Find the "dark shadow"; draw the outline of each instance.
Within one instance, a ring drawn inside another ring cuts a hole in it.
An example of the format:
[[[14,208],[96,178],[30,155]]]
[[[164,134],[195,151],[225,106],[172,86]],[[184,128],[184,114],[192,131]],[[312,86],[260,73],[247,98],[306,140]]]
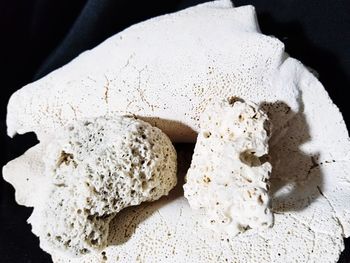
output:
[[[289,211],[296,211],[304,209],[322,194],[322,174],[318,160],[319,154],[316,152],[312,154],[306,154],[299,148],[311,139],[309,129],[303,109],[303,104],[300,98],[300,108],[299,112],[293,112],[288,105],[282,102],[268,103],[261,103],[260,108],[269,115],[272,123],[272,133],[270,150],[272,167],[273,165],[271,184],[272,208],[275,213],[281,213]],[[111,223],[111,232],[109,238],[109,245],[117,245],[125,243],[133,234],[141,223],[146,220],[155,213],[163,206],[183,196],[183,187],[185,175],[190,165],[192,157],[194,144],[177,144],[176,147],[178,155],[178,182],[176,187],[170,192],[169,196],[161,198],[160,200],[150,203],[144,203],[139,206],[128,208],[119,213]],[[146,120],[159,127],[157,120],[148,118],[141,118]],[[167,124],[167,121],[162,120],[162,124]],[[285,190],[288,184],[287,191]]]
[[[340,28],[333,33],[328,31],[334,28],[334,23],[326,16],[324,21],[320,15],[320,28],[314,28],[316,23],[302,15],[305,12],[299,12],[300,6],[297,0],[287,8],[277,5],[273,2],[269,3],[265,1],[253,1],[248,2],[256,6],[260,29],[264,34],[273,35],[280,39],[285,45],[286,52],[298,59],[318,73],[320,82],[322,83],[333,101],[341,110],[346,124],[349,130],[350,116],[350,112],[348,109],[348,96],[344,96],[350,86],[350,77],[349,72],[346,72],[348,65],[344,59],[340,59],[342,56],[349,57],[348,54],[341,53],[343,49],[341,41],[331,37],[339,37],[338,30],[346,28],[345,23],[343,25],[339,24]],[[310,165],[311,180],[309,184],[314,187],[323,182],[320,168],[317,164],[317,152],[314,157],[315,165]],[[343,263],[350,261],[350,237],[345,240],[345,248],[340,257],[338,262]],[[334,11],[327,11],[328,14],[336,14],[340,13],[344,17],[345,11],[336,10],[338,5],[333,5],[322,7],[323,3],[320,3],[320,8],[312,12],[313,15],[322,13],[321,8],[331,9]],[[296,113],[296,121],[298,122],[305,118],[302,113]],[[306,9],[310,10],[310,6],[314,5],[314,2],[306,3]],[[247,4],[247,2],[237,0],[234,4]],[[321,34],[327,35],[330,41],[325,41]],[[292,15],[288,13],[293,7],[296,11]],[[308,26],[308,34],[305,33],[305,26]],[[304,160],[307,161],[307,156],[305,156]],[[330,29],[324,29],[325,26]],[[311,163],[313,162],[309,156]],[[293,193],[289,194],[293,197]],[[317,174],[321,175],[318,178]]]
[[[110,231],[108,239],[108,246],[119,245],[124,243],[128,241],[130,237],[134,234],[137,228],[142,222],[146,220],[155,213],[163,206],[183,196],[183,187],[185,176],[190,165],[192,157],[194,145],[192,144],[176,144],[175,147],[177,151],[178,157],[178,174],[177,172],[178,181],[176,187],[172,189],[168,196],[162,198],[157,201],[153,202],[148,202],[140,204],[142,205],[127,208],[118,213],[116,217],[111,221],[110,226]]]
[[[316,39],[317,43],[308,37],[311,33],[305,34],[305,24],[304,26],[298,21],[281,22],[269,13],[265,12],[261,12],[257,9],[259,23],[261,30],[264,34],[275,36],[284,43],[286,52],[291,56],[299,60],[307,66],[315,70],[319,75],[319,79],[329,94],[335,104],[342,110],[343,116],[348,127],[350,122],[350,113],[348,110],[348,100],[347,96],[344,96],[344,92],[350,87],[350,77],[344,69],[346,65],[340,61],[339,57],[343,54],[336,54],[337,46],[340,50],[339,45],[333,44],[333,50],[324,48],[319,45],[326,43],[321,39]],[[278,19],[282,21],[282,17]]]
[[[56,48],[52,50],[50,55],[46,59],[41,66],[34,77],[35,80],[40,78],[72,60],[82,52],[93,48],[111,36],[134,24],[150,18],[178,10],[177,6],[182,1],[178,0],[159,1],[155,0],[145,1],[141,1],[136,4],[131,1],[116,1],[102,0],[98,1],[94,0],[86,0],[84,4],[80,6],[80,13],[75,17],[75,21],[71,24],[65,35],[60,42],[56,41]]]
[[[301,97],[299,101],[300,108],[298,112],[293,112],[289,106],[283,102],[267,103],[260,104],[261,109],[267,113],[272,123],[272,133],[270,141],[270,151],[272,168],[271,181],[272,210],[276,213],[281,213],[289,211],[296,211],[303,210],[322,194],[323,177],[319,162],[319,153],[306,154],[299,148],[311,139],[309,132],[309,127],[303,109],[304,109]]]
[[[305,153],[299,148],[311,139],[309,132],[309,127],[303,109],[303,103],[300,97],[300,108],[299,112],[293,112],[288,105],[282,102],[268,103],[261,103],[260,108],[268,114],[272,123],[272,136],[270,140],[270,150],[272,167],[271,184],[272,208],[275,213],[281,213],[289,211],[298,211],[304,209],[320,196],[322,192],[323,177],[318,161],[319,155],[317,152],[310,154]],[[163,206],[183,196],[183,190],[184,178],[191,161],[193,152],[194,144],[177,144],[176,147],[178,155],[178,182],[176,187],[170,192],[169,196],[161,198],[160,200],[150,203],[144,203],[139,206],[128,208],[119,213],[111,223],[111,232],[109,238],[109,245],[117,245],[125,243],[133,234],[141,223],[146,220],[155,213]],[[160,128],[165,125],[168,129],[174,125],[178,125],[182,129],[190,128],[176,122],[166,120],[140,117],[141,118]]]
[[[345,248],[343,252],[341,253],[338,263],[349,263],[350,255],[350,238],[348,238],[344,240],[345,242],[344,241],[345,245]]]
[[[1,136],[2,154],[4,154],[3,158],[1,158],[1,166],[5,165],[8,161],[12,160],[20,156],[25,153],[28,149],[39,143],[39,142],[35,133],[33,132],[29,132],[24,134],[18,135],[16,135],[12,138],[8,137],[6,133],[6,126],[5,122],[4,122],[0,124],[1,129],[0,134]]]
[[[195,131],[190,127],[178,121],[159,118],[160,117],[148,117],[137,115],[136,117],[145,121],[149,123],[153,126],[157,127],[167,134],[171,139],[172,141],[179,142],[192,142],[196,141],[197,136],[197,132]]]

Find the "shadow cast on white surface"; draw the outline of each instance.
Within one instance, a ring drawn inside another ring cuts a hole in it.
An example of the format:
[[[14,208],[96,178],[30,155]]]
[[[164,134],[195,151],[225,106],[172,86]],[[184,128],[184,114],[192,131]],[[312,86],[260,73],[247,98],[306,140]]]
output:
[[[177,184],[174,189],[171,190],[168,196],[160,198],[160,199],[154,202],[150,202],[142,203],[141,205],[127,208],[123,210],[111,221],[110,226],[110,232],[108,240],[108,246],[120,245],[128,241],[141,223],[146,220],[153,215],[162,207],[168,204],[178,198],[183,197],[183,186],[186,173],[190,165],[192,155],[193,151],[193,144],[176,144],[175,147],[177,151],[178,157],[178,175],[177,173],[178,180]]]
[[[320,167],[318,163],[320,153],[316,152],[308,153],[302,150],[302,146],[312,139],[310,133],[306,117],[303,111],[304,109],[303,103],[300,96],[300,108],[298,112],[293,112],[289,106],[283,102],[265,103],[261,103],[261,109],[271,116],[272,126],[272,136],[270,140],[270,151],[272,167],[271,184],[272,208],[275,213],[281,213],[291,211],[297,211],[305,209],[307,207],[322,194],[323,180],[323,175]],[[278,123],[286,123],[280,127]]]

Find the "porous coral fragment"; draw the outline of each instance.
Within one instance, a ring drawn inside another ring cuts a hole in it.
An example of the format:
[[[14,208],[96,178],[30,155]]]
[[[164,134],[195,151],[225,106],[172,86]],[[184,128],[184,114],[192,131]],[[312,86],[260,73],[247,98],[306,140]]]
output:
[[[167,194],[176,185],[176,153],[168,137],[158,129],[143,121],[128,117],[119,117],[103,117],[81,121],[58,133],[47,147],[45,157],[45,175],[50,181],[43,196],[43,202],[33,207],[34,211],[29,220],[33,227],[33,232],[39,236],[42,248],[49,252],[57,249],[68,252],[76,256],[88,253],[93,250],[99,250],[106,247],[110,220],[122,209],[146,201],[154,201]]]
[[[273,216],[270,210],[270,199],[268,195],[269,184],[268,180],[271,172],[271,165],[267,161],[269,132],[268,117],[254,103],[245,102],[241,99],[231,97],[224,101],[208,106],[202,115],[200,121],[200,129],[191,165],[186,177],[188,182],[184,185],[185,195],[193,209],[200,209],[204,210],[206,225],[215,230],[221,231],[233,236],[250,228],[265,228],[273,224]]]

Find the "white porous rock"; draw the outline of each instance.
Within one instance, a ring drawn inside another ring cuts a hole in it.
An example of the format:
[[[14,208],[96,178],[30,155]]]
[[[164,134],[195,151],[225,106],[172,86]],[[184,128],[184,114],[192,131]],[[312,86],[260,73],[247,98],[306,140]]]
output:
[[[270,134],[268,117],[256,104],[232,97],[220,103],[208,106],[202,115],[200,121],[201,128],[197,140],[191,165],[186,176],[187,181],[184,187],[184,195],[188,200],[191,208],[203,210],[206,225],[212,229],[226,233],[231,237],[250,228],[265,228],[273,224],[273,216],[270,210],[270,199],[268,195],[269,186],[268,181],[271,170],[271,164],[267,161],[269,133]]]
[[[56,250],[69,253],[75,257],[96,250],[100,250],[106,246],[109,229],[109,223],[119,211],[126,207],[138,205],[142,202],[156,200],[165,195],[176,185],[176,152],[167,136],[158,129],[143,121],[128,117],[105,117],[83,120],[72,125],[58,134],[47,147],[43,157],[45,165],[45,176],[51,181],[45,185],[42,195],[43,201],[34,205],[34,211],[29,221],[32,225],[32,230],[40,239],[40,245],[45,251],[52,253]]]
[[[40,140],[54,132],[58,128],[78,119],[100,116],[107,114],[134,114],[158,127],[169,136],[173,142],[195,142],[196,134],[199,130],[199,117],[206,105],[216,100],[235,95],[257,103],[283,101],[294,111],[298,111],[299,104],[297,100],[298,90],[291,78],[285,78],[285,56],[283,43],[271,36],[262,35],[259,31],[253,6],[229,8],[229,1],[219,1],[202,5],[173,14],[157,17],[135,25],[111,37],[95,48],[83,53],[66,65],[56,70],[39,80],[27,85],[12,95],[8,105],[7,125],[9,135],[19,134],[34,131]],[[288,119],[287,115],[279,125],[283,125]]]
[[[30,85],[13,96],[8,115],[9,132],[26,132],[32,127],[45,134],[44,126],[50,128],[47,133],[53,133],[52,124],[60,128],[59,117],[65,122],[86,116],[98,115],[97,109],[108,112],[107,103],[101,99],[104,95],[103,83],[108,83],[103,74],[111,78],[115,68],[107,68],[101,61],[109,61],[109,56],[100,57],[96,54],[111,54],[116,64],[124,63],[120,74],[115,75],[108,93],[107,102],[116,100],[118,92],[127,97],[129,91],[136,99],[134,87],[139,85],[144,99],[172,105],[177,101],[179,107],[172,112],[168,109],[162,116],[168,120],[174,116],[184,118],[187,123],[199,123],[187,116],[192,112],[182,112],[192,109],[191,98],[196,106],[198,100],[191,90],[204,91],[207,95],[200,96],[206,106],[206,101],[235,95],[260,103],[266,91],[267,102],[264,106],[273,125],[269,151],[273,168],[270,180],[271,184],[270,192],[274,217],[274,227],[259,231],[249,230],[233,238],[229,238],[204,227],[199,223],[200,217],[193,212],[183,194],[181,182],[168,196],[154,202],[124,209],[109,223],[108,246],[101,252],[92,252],[80,258],[74,258],[56,252],[51,254],[54,262],[74,263],[119,262],[221,262],[281,263],[292,262],[337,262],[340,254],[344,249],[344,239],[350,235],[350,144],[348,131],[341,114],[320,82],[298,61],[283,53],[283,44],[277,40],[260,33],[254,8],[250,6],[232,8],[230,1],[216,1],[193,7],[173,14],[155,18],[127,29],[96,48],[82,55],[65,67]],[[42,190],[45,166],[41,157],[45,154],[46,144],[42,135],[40,143],[28,150],[25,154],[10,162],[3,168],[3,177],[15,187],[17,201],[29,207],[43,199],[37,192],[28,189]],[[149,67],[140,72],[140,82],[136,68],[143,60],[140,53],[135,53],[128,62],[128,58],[138,45],[143,45],[143,41],[150,42],[151,38],[158,49],[157,57],[153,49],[148,57]],[[61,90],[67,102],[73,102],[80,108],[63,107],[60,95],[56,96],[59,103],[53,106],[51,97],[48,110],[44,108],[43,99],[34,95],[46,94],[44,87],[51,92],[58,91],[60,85],[65,88]],[[191,148],[178,152],[179,164],[179,181],[185,176],[192,158]],[[165,130],[184,139],[183,129],[168,125]],[[138,99],[130,103],[130,111],[143,107],[145,103]],[[148,92],[159,87],[153,83],[163,83],[164,87],[159,94]],[[277,43],[279,47],[273,51],[267,48],[266,41]],[[214,66],[208,74],[203,74],[205,66]],[[129,87],[125,90],[121,84],[124,80]],[[90,72],[86,81],[85,67]],[[150,114],[149,107],[144,107],[145,113]],[[32,120],[35,124],[31,125],[25,118]],[[182,57],[175,56],[175,54],[188,54]],[[195,140],[197,134],[193,134],[191,141]],[[130,37],[127,45],[122,42]],[[110,104],[109,108],[120,107]],[[79,82],[87,88],[79,87]],[[187,93],[194,97],[186,98]],[[91,74],[96,67],[95,76]]]

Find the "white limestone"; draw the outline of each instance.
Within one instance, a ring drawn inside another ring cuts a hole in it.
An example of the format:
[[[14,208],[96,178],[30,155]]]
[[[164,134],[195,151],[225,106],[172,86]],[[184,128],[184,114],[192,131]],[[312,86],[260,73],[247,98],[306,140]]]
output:
[[[56,133],[54,137],[39,158],[45,163],[43,171],[45,180],[38,180],[38,188],[34,190],[40,197],[40,201],[32,204],[35,209],[29,220],[32,225],[32,230],[40,239],[40,246],[49,253],[59,252],[68,253],[73,256],[79,256],[95,250],[102,250],[107,244],[109,223],[124,207],[138,205],[142,202],[156,200],[165,195],[176,185],[176,153],[168,137],[158,129],[145,122],[129,117],[120,117],[104,117],[83,120]],[[27,203],[24,196],[22,202]],[[6,177],[10,182],[13,178]]]
[[[7,125],[9,135],[34,131],[41,141],[57,129],[78,119],[102,116],[109,114],[136,115],[158,127],[176,142],[194,142],[199,128],[199,117],[207,104],[231,96],[238,96],[257,103],[283,101],[296,111],[299,105],[297,101],[298,91],[292,80],[280,74],[285,60],[284,45],[276,38],[259,33],[253,6],[230,8],[228,2],[219,1],[197,6],[177,13],[154,18],[135,25],[111,37],[93,49],[83,53],[66,65],[37,81],[27,85],[12,95],[8,105]]]
[[[270,131],[268,117],[253,103],[244,101],[238,98],[231,97],[220,103],[209,105],[202,115],[200,121],[200,130],[195,147],[191,165],[186,177],[187,181],[184,187],[184,193],[192,209],[202,209],[205,216],[205,225],[217,231],[226,233],[231,237],[252,228],[261,229],[273,225],[273,216],[270,210],[270,199],[268,194],[271,165],[268,161],[268,142]]]
[[[40,156],[44,156],[47,141],[58,128],[78,119],[102,116],[117,111],[146,116],[148,120],[162,128],[175,141],[194,141],[197,135],[188,128],[199,131],[199,116],[207,104],[231,96],[238,96],[257,103],[266,111],[273,125],[269,151],[273,168],[270,180],[271,186],[270,192],[275,220],[273,227],[258,231],[251,229],[231,239],[205,228],[199,223],[200,217],[191,210],[186,199],[182,197],[181,184],[169,197],[153,203],[123,210],[110,222],[108,245],[102,252],[91,253],[83,257],[76,259],[52,252],[53,261],[78,263],[103,262],[281,262],[337,262],[344,245],[343,238],[350,236],[350,144],[348,131],[341,114],[329,97],[321,83],[298,61],[285,54],[283,44],[275,38],[261,34],[253,6],[232,8],[230,1],[219,1],[204,4],[173,14],[152,19],[134,26],[112,37],[94,49],[83,54],[67,65],[17,92],[12,96],[8,109],[8,134],[36,131],[41,142],[23,155],[7,164],[3,170],[4,177],[15,186],[17,201],[28,206],[40,201],[36,192],[29,189],[41,189],[45,166]],[[181,151],[178,155],[179,159],[180,179],[185,175],[187,168],[183,159],[191,160],[190,151]]]

